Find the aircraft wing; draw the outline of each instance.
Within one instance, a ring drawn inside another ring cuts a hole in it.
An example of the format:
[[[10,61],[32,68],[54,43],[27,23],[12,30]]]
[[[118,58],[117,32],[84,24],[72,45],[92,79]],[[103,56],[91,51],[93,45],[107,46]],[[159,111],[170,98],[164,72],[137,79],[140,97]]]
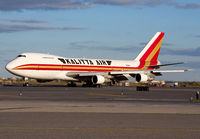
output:
[[[113,79],[117,81],[127,80],[132,77],[129,73],[121,73],[121,72],[117,74],[111,74],[111,72],[69,72],[65,75],[79,80],[87,80],[87,79],[92,77],[94,76],[98,76],[98,75],[102,76],[106,78]]]
[[[72,77],[81,76],[88,76],[103,75],[112,75],[127,74],[136,74],[149,72],[153,74],[154,73],[162,73],[166,72],[164,73],[171,72],[182,72],[189,71],[188,69],[185,69],[181,70],[138,70],[122,71],[117,71],[101,72],[69,72],[65,75]]]
[[[127,74],[136,74],[149,72],[152,73],[162,73],[177,72],[182,72],[189,71],[188,69],[184,69],[182,70],[138,70],[122,71],[118,71],[102,72],[69,72],[65,75],[72,77],[81,76],[88,76],[103,75],[112,75]]]
[[[183,72],[188,71],[188,69],[184,69],[182,70],[138,70],[122,71],[118,71],[102,72],[69,72],[65,75],[72,77],[77,77],[77,76],[81,77],[88,76],[103,75],[101,76],[108,75],[116,75],[123,74],[121,75],[126,74],[136,74],[145,73],[149,72],[153,74],[156,73],[163,73],[178,72]]]
[[[91,76],[100,75],[105,76],[103,75],[108,75],[108,72],[68,72],[66,75],[70,77],[76,77],[74,78],[78,77],[82,77]]]
[[[124,80],[128,80],[129,78],[134,77],[138,74],[151,74],[157,76],[161,76],[163,72],[164,73],[180,72],[184,72],[189,70],[187,69],[183,69],[185,70],[139,70],[123,71],[118,71],[102,72],[69,72],[65,75],[67,76],[75,78],[80,80],[84,80],[85,78],[89,78],[93,76],[97,76],[100,75],[110,79],[114,79],[118,81]]]

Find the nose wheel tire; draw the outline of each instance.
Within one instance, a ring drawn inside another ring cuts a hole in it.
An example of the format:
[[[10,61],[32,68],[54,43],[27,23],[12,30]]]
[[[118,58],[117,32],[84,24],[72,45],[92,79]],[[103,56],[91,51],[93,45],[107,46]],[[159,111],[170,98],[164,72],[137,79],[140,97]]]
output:
[[[24,82],[23,87],[28,87],[29,85],[29,83],[25,83]]]

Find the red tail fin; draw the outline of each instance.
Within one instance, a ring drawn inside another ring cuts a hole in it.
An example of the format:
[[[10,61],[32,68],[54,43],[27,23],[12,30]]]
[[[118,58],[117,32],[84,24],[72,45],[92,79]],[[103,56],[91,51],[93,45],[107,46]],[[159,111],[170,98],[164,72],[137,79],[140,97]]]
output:
[[[136,58],[135,60],[139,61],[143,63],[143,62],[145,63],[144,66],[155,65],[157,64],[157,61],[161,46],[164,35],[164,32],[157,32],[154,36],[145,47],[141,52]]]

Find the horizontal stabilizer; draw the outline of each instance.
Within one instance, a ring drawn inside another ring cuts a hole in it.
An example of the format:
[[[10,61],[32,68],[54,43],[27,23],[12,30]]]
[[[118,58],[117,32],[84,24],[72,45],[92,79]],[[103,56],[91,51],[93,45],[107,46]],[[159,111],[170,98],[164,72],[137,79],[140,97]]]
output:
[[[153,70],[152,73],[165,73],[178,72],[182,72],[191,71],[187,69],[182,69],[184,70]]]
[[[167,64],[153,65],[148,66],[146,67],[153,68],[157,69],[163,66],[168,66],[173,65],[184,64],[184,62],[181,62],[177,63],[173,63]]]
[[[113,71],[109,72],[110,75],[125,74],[138,74],[151,72],[152,73],[165,73],[176,72],[174,73],[178,72],[182,72],[191,71],[187,69],[182,69],[184,70],[137,70],[123,71]]]

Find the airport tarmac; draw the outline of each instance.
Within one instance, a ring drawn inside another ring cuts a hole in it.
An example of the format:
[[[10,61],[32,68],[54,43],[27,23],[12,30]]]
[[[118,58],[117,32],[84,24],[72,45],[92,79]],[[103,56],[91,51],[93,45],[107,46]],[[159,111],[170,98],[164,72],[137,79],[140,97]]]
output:
[[[150,88],[150,92],[137,92],[135,87],[115,87],[93,88],[84,88],[80,87],[72,88],[60,86],[36,87],[0,86],[0,138],[12,139],[13,138],[37,138],[41,139],[48,138],[71,138],[75,139],[80,138],[92,138],[90,139],[99,138],[103,139],[112,138],[140,138],[144,139],[149,138],[200,138],[200,103],[191,103],[190,98],[195,96],[195,92],[200,88]]]

